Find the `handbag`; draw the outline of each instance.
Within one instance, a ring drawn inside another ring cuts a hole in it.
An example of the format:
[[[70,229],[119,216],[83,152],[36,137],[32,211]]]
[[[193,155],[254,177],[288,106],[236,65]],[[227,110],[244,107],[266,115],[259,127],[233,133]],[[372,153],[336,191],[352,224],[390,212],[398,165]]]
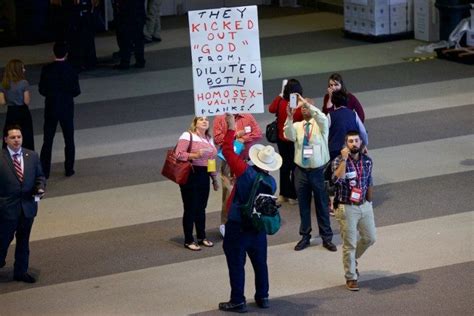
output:
[[[276,143],[278,140],[278,128],[277,124],[280,101],[278,104],[276,118],[273,122],[269,123],[266,127],[266,130],[265,135],[268,142],[272,143]]]
[[[269,235],[275,234],[281,228],[281,217],[278,209],[282,206],[276,203],[276,197],[269,194],[260,194],[256,197],[255,197],[258,187],[264,176],[260,172],[254,181],[250,195],[247,203],[241,206],[241,210],[246,221],[249,222],[252,229],[259,232],[264,231]]]
[[[193,169],[191,161],[184,161],[178,160],[175,151],[176,147],[175,145],[174,149],[168,149],[166,157],[161,173],[162,175],[172,181],[180,185],[183,185],[187,183],[191,170]],[[190,134],[190,141],[187,150],[188,154],[190,152],[192,145],[192,133],[188,133]]]

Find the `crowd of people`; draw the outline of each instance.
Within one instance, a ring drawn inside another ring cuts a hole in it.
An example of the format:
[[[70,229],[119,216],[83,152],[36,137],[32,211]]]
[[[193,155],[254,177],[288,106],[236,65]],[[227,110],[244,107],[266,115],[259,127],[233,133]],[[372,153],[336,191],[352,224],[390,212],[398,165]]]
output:
[[[138,68],[145,68],[144,44],[161,42],[161,10],[162,0],[133,1],[125,0],[111,0],[113,11],[113,25],[115,29],[117,43],[119,50],[113,54],[113,57],[120,61],[112,67],[119,70],[126,70],[130,68],[131,57],[134,56],[135,60],[133,67]],[[69,49],[69,62],[77,72],[95,68],[97,64],[97,60],[95,44],[95,37],[97,25],[101,19],[100,12],[102,1],[98,0],[50,0],[50,9],[55,41],[66,43]]]
[[[192,251],[201,250],[200,245],[213,246],[213,242],[205,238],[202,228],[205,224],[205,211],[211,180],[216,190],[217,175],[215,169],[210,170],[206,162],[215,161],[217,151],[223,151],[220,163],[222,194],[221,225],[219,229],[224,239],[223,246],[228,265],[231,288],[230,300],[219,304],[219,309],[226,311],[245,312],[247,308],[244,296],[245,256],[249,256],[255,271],[255,301],[260,308],[269,308],[268,295],[267,239],[265,234],[246,224],[239,208],[248,199],[249,191],[258,172],[267,174],[267,181],[261,184],[260,191],[275,195],[277,188],[274,180],[267,172],[280,170],[280,177],[278,202],[299,205],[301,239],[293,249],[299,252],[311,245],[311,201],[314,200],[318,231],[323,247],[332,252],[338,251],[336,245],[332,242],[333,234],[330,221],[330,213],[334,214],[339,223],[343,242],[343,262],[347,290],[359,291],[357,280],[359,276],[358,261],[367,248],[375,242],[375,225],[372,207],[372,161],[367,154],[368,135],[363,122],[365,116],[362,106],[355,96],[347,91],[340,74],[334,74],[330,76],[322,110],[318,109],[310,98],[304,98],[302,85],[296,78],[285,81],[281,92],[269,106],[269,112],[276,114],[278,133],[277,146],[279,153],[269,152],[263,161],[257,152],[265,150],[261,146],[262,133],[257,121],[251,114],[228,114],[216,116],[213,123],[214,139],[208,135],[209,123],[206,117],[195,117],[190,129],[180,137],[176,151],[181,160],[190,160],[196,169],[186,185],[181,186],[184,210],[183,225],[185,238],[184,246]],[[201,193],[184,193],[186,188],[195,186],[199,175]],[[191,237],[193,228],[188,217],[194,218],[198,243]],[[289,102],[291,93],[296,95],[297,104],[293,109]],[[235,142],[242,143],[241,149],[236,152]],[[201,131],[196,131],[196,122],[201,122]],[[189,205],[194,200],[194,208]],[[196,195],[203,199],[198,201]]]
[[[178,160],[190,161],[193,167],[187,183],[180,185],[183,208],[182,222],[185,248],[192,251],[198,251],[215,245],[206,235],[206,209],[211,188],[217,192],[222,187],[221,224],[219,228],[223,238],[223,247],[229,271],[231,290],[230,300],[219,304],[220,310],[242,312],[247,310],[244,293],[245,271],[245,259],[248,254],[255,272],[255,301],[260,308],[269,308],[269,286],[267,260],[267,234],[248,225],[242,215],[241,207],[249,198],[249,191],[257,176],[262,179],[256,189],[258,193],[273,195],[279,190],[278,203],[298,204],[300,219],[299,234],[301,238],[294,247],[295,252],[310,247],[312,234],[311,205],[314,200],[319,235],[323,247],[332,252],[336,252],[330,218],[332,212],[340,226],[346,286],[351,291],[359,290],[357,281],[359,277],[358,260],[376,238],[372,201],[372,159],[367,155],[368,135],[364,125],[365,114],[362,106],[355,96],[347,90],[340,74],[332,74],[328,80],[328,86],[321,111],[312,100],[304,97],[302,84],[296,78],[285,81],[279,94],[270,104],[268,110],[277,116],[278,139],[276,144],[278,154],[272,145],[261,145],[262,131],[253,114],[225,114],[214,117],[212,128],[208,117],[194,116],[189,128],[179,137],[175,150]],[[16,242],[14,280],[31,283],[37,280],[28,273],[29,236],[37,208],[37,202],[44,195],[45,182],[50,176],[52,146],[58,123],[61,127],[65,143],[65,176],[69,177],[75,174],[74,115],[74,98],[81,93],[77,72],[68,61],[68,44],[59,40],[53,47],[55,60],[42,68],[38,91],[45,97],[43,143],[39,156],[35,151],[32,119],[28,106],[31,100],[25,65],[18,59],[10,60],[4,70],[0,88],[0,105],[7,106],[0,173],[0,268],[4,266],[8,248],[16,234]],[[133,46],[136,62],[144,65],[143,50],[136,42],[127,48],[121,47],[121,65],[126,66]],[[156,27],[148,29],[151,39],[158,41],[159,35]],[[269,173],[278,169],[280,173],[279,186]],[[296,104],[291,104],[290,97],[296,97]]]

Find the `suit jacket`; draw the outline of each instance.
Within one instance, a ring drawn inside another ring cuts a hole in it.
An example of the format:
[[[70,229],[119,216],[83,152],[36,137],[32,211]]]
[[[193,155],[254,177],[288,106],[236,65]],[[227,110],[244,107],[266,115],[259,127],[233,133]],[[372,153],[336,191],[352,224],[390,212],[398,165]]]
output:
[[[77,73],[69,63],[65,61],[56,61],[47,65],[42,68],[39,86],[39,91],[41,95],[45,97],[45,115],[55,115],[59,117],[72,117],[74,110],[74,102],[73,98],[77,96],[81,93]]]
[[[19,181],[9,152],[6,148],[2,150],[0,158],[0,221],[5,220],[14,220],[20,217],[22,211],[27,218],[32,218],[36,216],[37,212],[37,202],[34,201],[34,196],[40,189],[45,189],[45,178],[41,166],[39,157],[37,153],[33,151],[24,148],[22,149],[24,166],[23,171],[23,182]]]

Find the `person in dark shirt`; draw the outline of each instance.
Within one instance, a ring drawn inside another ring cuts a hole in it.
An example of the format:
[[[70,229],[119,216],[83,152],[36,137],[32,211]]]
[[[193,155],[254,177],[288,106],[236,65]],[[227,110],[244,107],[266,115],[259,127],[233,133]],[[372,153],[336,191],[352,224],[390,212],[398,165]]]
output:
[[[70,64],[66,63],[67,53],[67,48],[64,42],[58,42],[54,44],[53,50],[55,57],[55,61],[47,65],[42,68],[39,86],[39,91],[41,95],[45,97],[44,124],[44,138],[40,156],[43,169],[46,178],[49,178],[51,166],[51,158],[53,142],[58,123],[60,124],[65,142],[65,175],[68,177],[74,174],[75,151],[74,136],[74,102],[73,98],[78,96],[81,93],[77,74]]]
[[[225,117],[227,124],[227,129],[222,146],[223,155],[236,179],[230,196],[228,200],[229,210],[228,219],[225,225],[225,232],[223,246],[228,266],[231,288],[231,294],[230,301],[219,303],[219,310],[243,313],[247,311],[246,300],[244,295],[245,273],[245,266],[246,254],[250,258],[255,274],[255,283],[256,291],[254,297],[257,305],[261,308],[269,308],[268,296],[269,286],[267,260],[267,239],[265,231],[257,231],[248,225],[242,215],[240,207],[248,202],[253,183],[259,173],[264,176],[260,183],[256,193],[273,194],[276,190],[276,181],[268,172],[278,170],[282,164],[282,159],[272,146],[264,146],[260,144],[253,145],[249,151],[249,156],[253,166],[248,164],[233,151],[233,143],[236,133],[235,117],[227,113]]]
[[[351,291],[358,291],[359,288],[357,280],[359,276],[358,265],[357,261],[376,240],[376,231],[372,204],[373,198],[373,189],[372,172],[373,164],[372,160],[363,150],[363,145],[358,131],[351,131],[346,134],[345,143],[345,147],[340,151],[340,155],[332,161],[333,180],[336,186],[337,193],[336,195],[338,206],[335,212],[335,216],[340,225],[341,236],[343,240],[343,262],[347,289]]]

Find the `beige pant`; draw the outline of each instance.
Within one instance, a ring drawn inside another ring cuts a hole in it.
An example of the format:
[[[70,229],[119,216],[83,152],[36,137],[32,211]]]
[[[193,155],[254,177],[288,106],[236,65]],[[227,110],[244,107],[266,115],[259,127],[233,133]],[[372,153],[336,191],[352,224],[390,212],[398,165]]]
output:
[[[161,14],[160,9],[163,0],[147,0],[146,21],[144,28],[144,38],[151,41],[152,37],[161,38],[160,31],[161,33],[161,20],[160,16]]]
[[[343,240],[343,262],[345,273],[345,278],[348,280],[357,280],[356,267],[356,260],[359,259],[368,248],[376,242],[376,231],[373,210],[371,202],[366,202],[360,206],[345,204],[339,204],[338,208],[335,212],[335,216],[338,221],[340,226],[341,236]],[[360,238],[358,238],[358,233],[360,234]]]

